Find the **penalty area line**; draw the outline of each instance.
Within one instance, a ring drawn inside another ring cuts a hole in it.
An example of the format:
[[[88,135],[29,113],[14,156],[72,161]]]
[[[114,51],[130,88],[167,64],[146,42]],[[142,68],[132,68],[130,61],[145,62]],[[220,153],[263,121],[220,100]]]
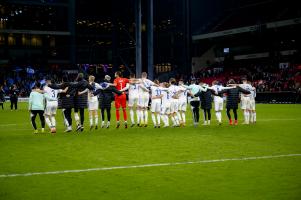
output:
[[[77,173],[95,171],[107,171],[121,169],[125,169],[146,168],[155,167],[168,166],[189,165],[194,164],[211,163],[215,163],[233,161],[243,161],[256,160],[271,159],[287,157],[297,157],[301,156],[301,154],[287,154],[283,155],[277,155],[259,156],[253,157],[231,158],[220,159],[208,160],[191,161],[181,162],[165,163],[143,164],[139,165],[119,166],[108,167],[90,168],[86,169],[68,170],[57,171],[41,172],[34,172],[15,174],[4,174],[0,175],[0,178],[15,177],[23,177],[39,175],[45,175],[60,174],[73,173]]]

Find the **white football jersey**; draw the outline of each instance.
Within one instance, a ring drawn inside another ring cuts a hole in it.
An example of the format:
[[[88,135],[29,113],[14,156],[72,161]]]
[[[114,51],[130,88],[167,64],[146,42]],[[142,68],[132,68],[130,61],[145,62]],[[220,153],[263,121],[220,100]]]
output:
[[[49,87],[47,85],[44,87],[44,91],[47,95],[53,99],[57,99],[56,100],[58,99],[58,94],[59,94],[61,90],[53,89]]]
[[[162,91],[160,87],[155,86],[151,86],[150,90],[151,88],[151,97],[157,97],[161,95],[162,93]]]
[[[171,95],[168,90],[162,90],[161,93],[163,95],[162,98],[162,104],[165,105],[169,104],[172,98],[171,99]]]
[[[252,85],[248,84],[240,84],[239,87],[241,87],[243,89],[247,90],[247,91],[251,92],[253,89]],[[251,97],[251,94],[244,94],[244,96],[249,97]]]
[[[251,98],[254,99],[256,98],[256,88],[254,86],[250,92],[251,92]]]
[[[174,95],[178,95],[177,94],[180,90],[179,86],[173,85],[172,84],[169,88],[169,92],[172,98]]]
[[[150,87],[154,85],[155,85],[155,83],[148,79],[139,79],[141,80],[141,84],[146,88],[150,90]],[[139,89],[139,93],[144,93],[142,94],[148,93],[150,93],[146,91],[140,87]]]
[[[184,88],[186,87],[178,86],[179,90],[181,91],[179,95],[179,101],[184,102],[185,101],[186,103],[188,94],[188,89]]]
[[[92,92],[90,91],[89,90],[88,101],[91,102],[97,102],[98,101],[98,97],[97,96],[93,96]],[[93,91],[95,92],[98,88],[102,87],[97,83],[93,82],[94,83],[90,82],[89,84],[93,86]]]

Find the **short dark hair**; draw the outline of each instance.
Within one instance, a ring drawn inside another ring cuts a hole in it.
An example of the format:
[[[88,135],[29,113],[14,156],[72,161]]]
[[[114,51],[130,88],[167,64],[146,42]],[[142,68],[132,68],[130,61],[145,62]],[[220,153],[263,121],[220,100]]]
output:
[[[66,75],[62,77],[62,81],[65,82],[69,82],[68,75],[67,77]]]
[[[116,71],[115,73],[120,77],[122,77],[122,75],[121,71]]]
[[[234,79],[230,79],[228,82],[228,84],[235,84],[235,83]]]
[[[45,80],[48,81],[48,80],[51,81],[52,79],[50,75],[46,76]]]
[[[82,73],[78,73],[78,75],[76,79],[78,81],[82,81],[84,77],[84,74]]]
[[[130,76],[130,78],[135,78],[135,74],[133,73],[131,73]]]
[[[170,78],[169,82],[172,84],[176,84],[176,79],[174,78]]]
[[[37,81],[34,86],[34,88],[41,88],[41,83]]]

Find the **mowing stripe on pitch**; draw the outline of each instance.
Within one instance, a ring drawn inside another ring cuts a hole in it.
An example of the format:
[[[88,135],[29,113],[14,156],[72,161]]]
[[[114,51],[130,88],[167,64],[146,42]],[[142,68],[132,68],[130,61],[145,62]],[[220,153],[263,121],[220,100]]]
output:
[[[149,167],[172,166],[183,165],[197,164],[208,163],[214,163],[232,161],[245,161],[252,160],[271,159],[275,158],[292,157],[296,157],[301,156],[301,154],[288,154],[284,155],[277,155],[263,156],[253,157],[233,158],[218,159],[212,160],[207,160],[193,161],[181,162],[167,163],[147,164],[138,165],[120,166],[107,167],[93,168],[88,169],[68,170],[59,171],[41,172],[22,173],[20,174],[4,174],[0,175],[0,178],[13,177],[20,177],[40,175],[62,174],[71,173],[77,173],[95,171],[105,171],[121,169],[146,168]]]

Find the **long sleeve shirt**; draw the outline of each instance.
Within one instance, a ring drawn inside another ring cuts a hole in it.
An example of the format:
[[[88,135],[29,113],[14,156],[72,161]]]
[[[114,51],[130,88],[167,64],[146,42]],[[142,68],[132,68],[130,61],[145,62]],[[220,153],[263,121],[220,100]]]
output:
[[[33,90],[30,94],[29,101],[29,110],[44,110],[45,108],[45,99],[49,101],[54,101],[55,99],[56,98],[52,98],[46,93],[42,94],[38,92],[34,91]]]

